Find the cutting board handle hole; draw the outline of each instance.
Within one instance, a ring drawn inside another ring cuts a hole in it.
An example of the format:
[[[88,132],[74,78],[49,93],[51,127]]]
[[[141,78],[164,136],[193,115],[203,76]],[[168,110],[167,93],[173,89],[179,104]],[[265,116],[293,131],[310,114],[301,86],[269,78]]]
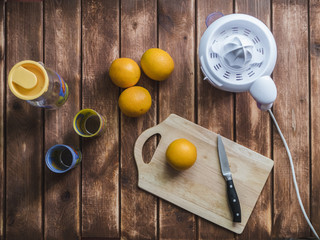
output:
[[[159,134],[155,134],[151,136],[147,139],[147,140],[143,146],[142,153],[143,158],[143,162],[146,164],[150,163],[151,160],[159,143],[161,139],[161,135]]]

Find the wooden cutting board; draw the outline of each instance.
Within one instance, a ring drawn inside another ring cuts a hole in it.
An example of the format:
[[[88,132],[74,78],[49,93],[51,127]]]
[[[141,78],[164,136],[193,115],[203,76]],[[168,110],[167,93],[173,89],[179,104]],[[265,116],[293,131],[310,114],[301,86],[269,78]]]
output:
[[[156,126],[146,130],[139,136],[135,144],[134,153],[135,158],[138,169],[138,186],[143,189],[180,207],[236,233],[240,234],[244,229],[271,170],[273,166],[272,160],[257,153],[232,141],[222,137],[228,157],[233,179],[238,195],[241,206],[242,218],[242,223],[233,223],[232,218],[227,199],[226,183],[221,173],[217,148],[217,134],[172,113],[166,120]],[[183,171],[176,171],[167,164],[165,155],[168,145],[177,138],[184,138],[190,141],[196,146],[198,155],[195,163],[190,169]],[[161,134],[161,139],[150,162],[145,164],[142,157],[142,149],[144,144],[149,138],[156,134]]]

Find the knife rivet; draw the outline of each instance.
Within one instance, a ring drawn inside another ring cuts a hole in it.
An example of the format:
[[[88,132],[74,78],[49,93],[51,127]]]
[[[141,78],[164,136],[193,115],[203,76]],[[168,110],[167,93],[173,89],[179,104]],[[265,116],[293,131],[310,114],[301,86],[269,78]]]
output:
[[[228,187],[232,188],[234,186],[231,185]]]
[[[236,213],[236,216],[239,216],[239,213]]]
[[[236,202],[236,199],[233,199],[233,202]]]

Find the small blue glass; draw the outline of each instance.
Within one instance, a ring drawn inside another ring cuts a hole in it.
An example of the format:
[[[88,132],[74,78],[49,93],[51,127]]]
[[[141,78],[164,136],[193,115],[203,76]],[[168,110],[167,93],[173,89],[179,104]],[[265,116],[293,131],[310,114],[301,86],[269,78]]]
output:
[[[58,173],[63,173],[68,171],[75,167],[76,165],[80,163],[82,159],[82,155],[80,151],[70,146],[61,144],[59,144],[51,147],[47,152],[45,158],[46,164],[49,169],[53,172]]]

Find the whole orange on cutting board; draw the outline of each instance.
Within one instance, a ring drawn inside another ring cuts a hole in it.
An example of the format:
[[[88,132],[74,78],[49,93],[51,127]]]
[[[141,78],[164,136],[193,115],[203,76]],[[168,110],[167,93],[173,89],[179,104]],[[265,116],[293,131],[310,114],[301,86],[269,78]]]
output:
[[[174,62],[171,56],[165,51],[161,49],[157,48],[151,48],[146,51],[143,55],[140,62],[143,72],[150,78],[154,80],[161,81],[162,81],[168,78],[171,74],[174,69]]]
[[[118,103],[121,111],[122,111],[122,113],[130,117],[138,117],[144,114],[150,109],[152,102],[151,96],[148,90],[142,87],[138,86],[134,86],[126,89],[120,95]]]
[[[117,86],[122,88],[126,88],[134,86],[139,81],[141,74],[140,68],[137,63],[133,60],[129,58],[119,58],[115,60],[114,60],[111,65],[109,71],[109,75],[113,83]]]
[[[197,158],[197,150],[195,146],[195,145],[186,139],[182,138],[181,138],[172,142],[168,147],[166,151],[166,157],[167,161],[174,169],[179,170],[185,170],[191,167],[195,162]]]

